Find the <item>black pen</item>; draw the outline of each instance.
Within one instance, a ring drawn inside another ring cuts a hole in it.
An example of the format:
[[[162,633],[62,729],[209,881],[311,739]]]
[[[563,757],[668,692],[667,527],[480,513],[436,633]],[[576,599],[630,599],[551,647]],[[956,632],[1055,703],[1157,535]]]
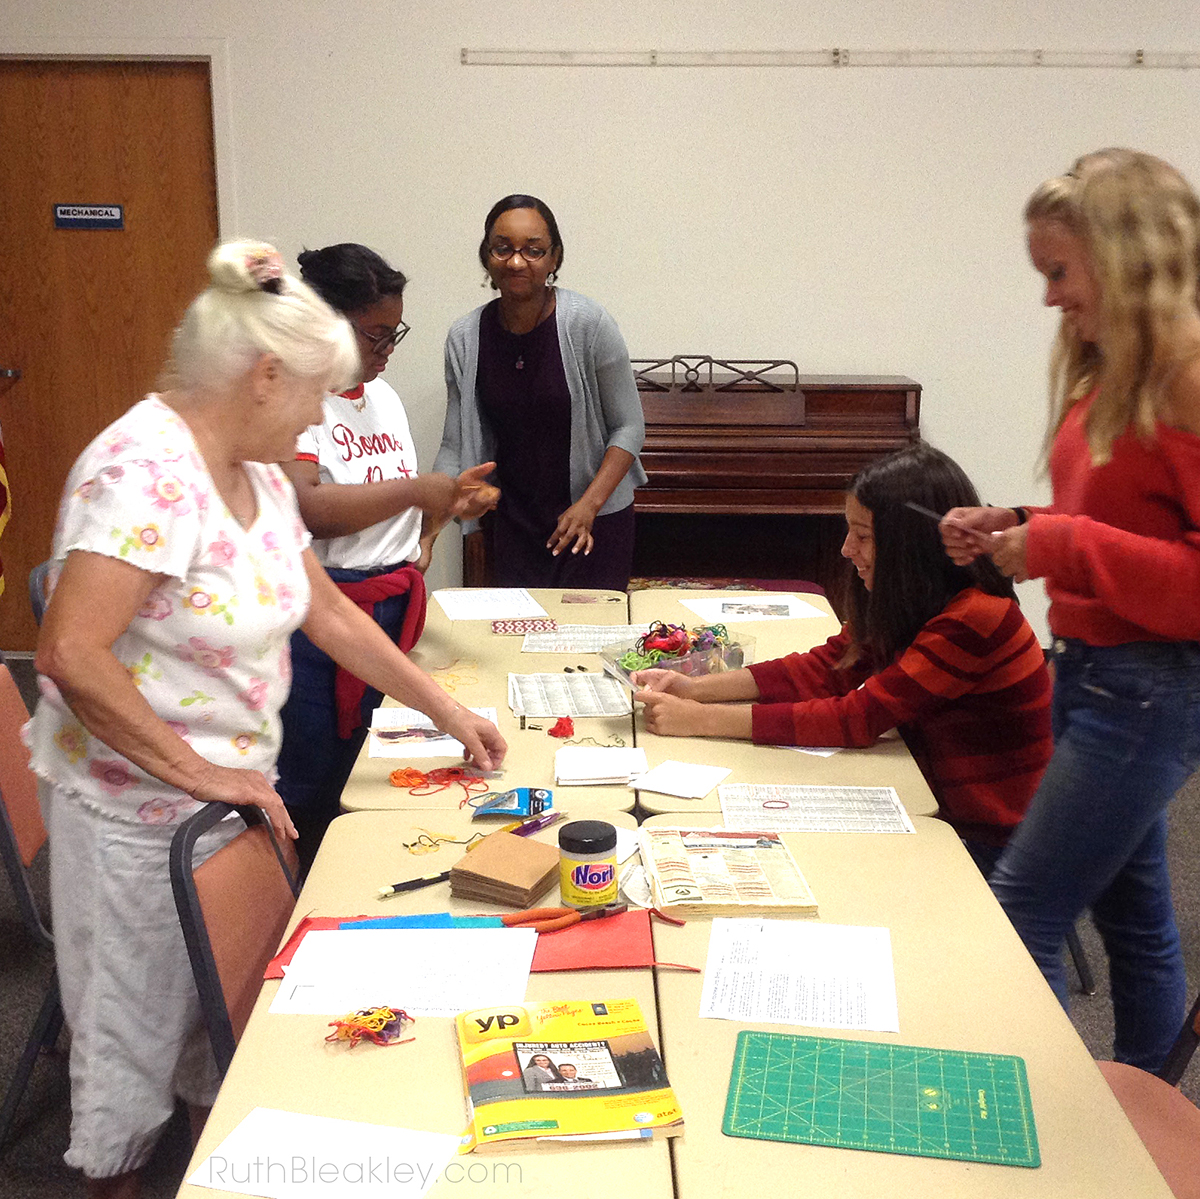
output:
[[[383,887],[378,890],[378,897],[383,898],[399,893],[420,889],[424,887],[448,880],[450,876],[450,870],[439,873],[422,876],[417,878]]]

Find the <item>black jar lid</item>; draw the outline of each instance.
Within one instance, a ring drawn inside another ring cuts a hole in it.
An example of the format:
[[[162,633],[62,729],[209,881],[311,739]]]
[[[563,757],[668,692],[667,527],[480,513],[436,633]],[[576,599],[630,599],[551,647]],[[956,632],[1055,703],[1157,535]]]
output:
[[[582,820],[571,822],[561,827],[558,838],[560,849],[569,853],[582,854],[602,853],[616,849],[617,835],[615,827],[607,822],[596,820]]]

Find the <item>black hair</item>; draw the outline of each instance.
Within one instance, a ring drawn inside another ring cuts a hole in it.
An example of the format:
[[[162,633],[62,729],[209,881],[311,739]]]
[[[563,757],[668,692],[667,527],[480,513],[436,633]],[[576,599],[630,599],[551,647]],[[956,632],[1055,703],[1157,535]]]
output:
[[[1016,599],[1012,584],[985,555],[966,566],[956,566],[946,554],[936,522],[904,505],[912,501],[941,515],[954,507],[979,506],[978,492],[958,463],[921,440],[868,465],[853,479],[848,492],[873,515],[874,561],[872,588],[868,591],[856,573],[851,579],[847,598],[852,645],[843,663],[850,666],[865,652],[879,669],[887,665],[913,641],[922,627],[945,608],[953,596],[971,585],[993,595]]]
[[[537,211],[547,225],[551,241],[551,254],[557,253],[556,271],[561,268],[563,259],[563,246],[557,222],[553,213],[545,202],[536,197],[523,194],[512,194],[505,197],[492,206],[485,219],[484,232],[478,251],[480,261],[486,271],[489,265],[488,242],[496,222],[503,213],[516,209],[531,208]]]
[[[378,254],[365,246],[354,243],[341,243],[314,250],[303,250],[298,257],[301,278],[315,290],[332,308],[343,314],[359,311],[384,297],[401,295],[407,283],[406,275],[392,267]]]

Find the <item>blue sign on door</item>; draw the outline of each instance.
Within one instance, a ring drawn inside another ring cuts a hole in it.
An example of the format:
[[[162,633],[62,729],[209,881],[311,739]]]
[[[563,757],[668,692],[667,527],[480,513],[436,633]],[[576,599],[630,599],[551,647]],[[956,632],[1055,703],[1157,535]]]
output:
[[[53,208],[55,229],[101,229],[124,230],[124,218],[123,205],[107,204],[55,204]]]

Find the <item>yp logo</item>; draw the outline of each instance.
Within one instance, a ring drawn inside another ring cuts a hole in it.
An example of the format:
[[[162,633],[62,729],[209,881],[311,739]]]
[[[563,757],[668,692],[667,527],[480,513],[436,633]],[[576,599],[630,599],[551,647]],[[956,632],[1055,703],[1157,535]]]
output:
[[[471,1012],[463,1021],[466,1036],[472,1044],[496,1038],[512,1039],[531,1036],[531,1027],[527,1011],[523,1008],[505,1008],[482,1009]]]

